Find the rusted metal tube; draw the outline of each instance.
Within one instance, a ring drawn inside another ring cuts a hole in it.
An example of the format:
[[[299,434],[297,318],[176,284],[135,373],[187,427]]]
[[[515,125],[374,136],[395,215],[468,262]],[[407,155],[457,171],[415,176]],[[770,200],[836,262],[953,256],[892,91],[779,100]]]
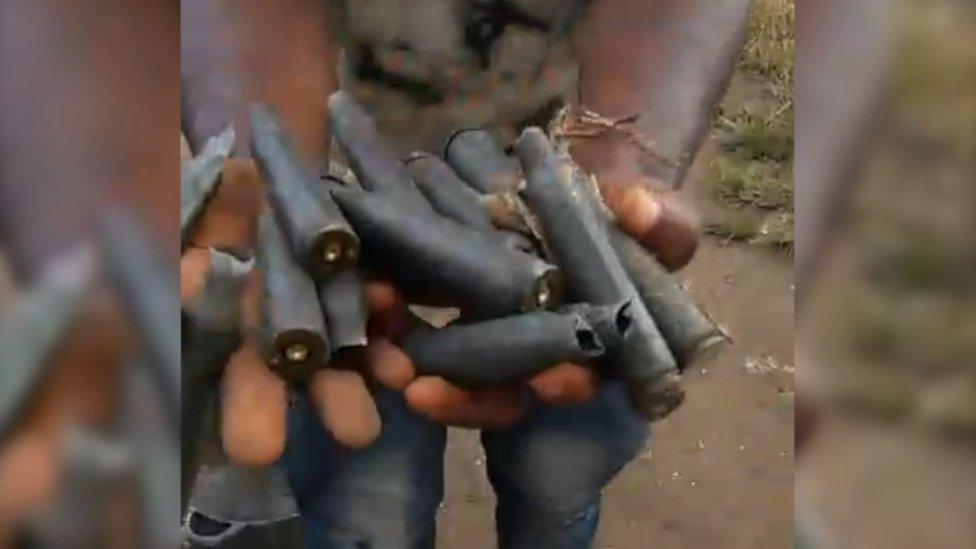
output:
[[[257,104],[250,108],[253,153],[268,184],[268,195],[277,219],[296,258],[319,281],[332,273],[357,262],[359,255],[359,243],[357,237],[335,203],[327,197],[317,198],[311,187],[319,183],[302,165],[293,143],[281,125],[280,119],[268,106]]]
[[[444,155],[447,161],[468,185],[479,191],[486,194],[514,191],[522,184],[517,160],[506,155],[491,133],[484,129],[474,128],[457,130],[447,141]]]
[[[394,193],[372,193],[346,189],[336,189],[331,192],[361,237],[368,256],[379,263],[408,295],[433,303],[454,305],[473,318],[491,318],[555,306],[560,302],[562,293],[559,272],[555,267],[533,256],[508,247],[492,234],[465,226],[430,211],[426,213],[409,207],[401,196]]]
[[[326,365],[330,352],[323,316],[317,296],[315,284],[308,274],[294,261],[283,233],[269,214],[263,214],[259,222],[257,257],[262,279],[263,298],[262,305],[262,347],[266,362],[273,371],[285,380],[296,382],[306,381],[315,371]]]
[[[553,146],[543,132],[537,128],[524,130],[515,147],[527,177],[524,195],[540,223],[548,245],[564,273],[569,293],[574,300],[602,304],[633,300],[632,311],[634,326],[619,351],[608,362],[627,383],[633,405],[652,420],[663,418],[680,405],[684,397],[675,360],[654,321],[641,301],[635,287],[610,244],[602,215],[595,209],[584,191],[575,184],[571,165],[558,156]]]
[[[224,162],[232,152],[235,140],[235,133],[232,126],[227,126],[220,134],[209,139],[199,154],[191,160],[188,166],[181,171],[180,233],[181,239],[181,246],[185,246],[196,223],[217,188]]]
[[[554,365],[567,362],[584,364],[603,357],[609,349],[618,347],[632,326],[629,319],[617,320],[629,314],[627,303],[601,307],[580,305],[560,311],[540,311],[469,324],[448,327],[439,330],[423,329],[414,332],[404,343],[404,350],[417,366],[419,374],[440,376],[462,387],[479,388],[526,379]]]

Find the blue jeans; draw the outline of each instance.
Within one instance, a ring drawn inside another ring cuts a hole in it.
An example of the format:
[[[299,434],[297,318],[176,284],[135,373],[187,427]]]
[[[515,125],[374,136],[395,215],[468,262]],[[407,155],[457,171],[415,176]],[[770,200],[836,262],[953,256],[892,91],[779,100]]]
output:
[[[400,395],[383,389],[375,394],[383,422],[383,432],[370,448],[354,452],[340,448],[323,429],[312,407],[303,399],[297,400],[289,418],[289,439],[283,462],[307,527],[309,548],[345,548],[408,549],[434,547],[436,513],[443,494],[443,456],[447,430],[409,411]],[[643,448],[649,433],[647,423],[630,408],[624,388],[617,382],[606,383],[593,401],[583,405],[558,407],[536,404],[519,424],[507,430],[481,433],[486,452],[489,477],[497,495],[496,519],[500,549],[589,548],[598,524],[601,488]]]

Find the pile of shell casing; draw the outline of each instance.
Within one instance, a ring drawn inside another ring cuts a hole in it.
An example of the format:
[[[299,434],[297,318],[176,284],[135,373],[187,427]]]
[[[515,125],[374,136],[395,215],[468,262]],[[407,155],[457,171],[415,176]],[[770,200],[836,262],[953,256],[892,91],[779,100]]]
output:
[[[301,382],[326,365],[335,351],[367,344],[362,278],[367,273],[391,280],[413,303],[458,308],[461,320],[442,329],[416,329],[402,344],[421,374],[438,375],[464,387],[474,388],[526,379],[551,366],[566,362],[596,365],[603,374],[625,381],[635,407],[651,419],[663,418],[683,401],[679,372],[725,338],[650,253],[617,229],[593,187],[539,129],[526,129],[510,157],[486,130],[470,129],[456,132],[446,144],[444,156],[418,152],[401,161],[384,141],[372,118],[343,91],[329,100],[331,131],[355,178],[318,177],[307,169],[278,116],[265,105],[251,107],[252,151],[266,183],[270,210],[260,221],[257,256],[263,287],[263,345],[267,364],[286,380]]]

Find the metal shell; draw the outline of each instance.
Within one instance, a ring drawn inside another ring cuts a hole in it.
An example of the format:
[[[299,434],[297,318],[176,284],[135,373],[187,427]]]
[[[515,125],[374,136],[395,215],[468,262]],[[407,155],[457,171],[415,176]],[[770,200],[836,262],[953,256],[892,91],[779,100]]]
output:
[[[437,303],[453,305],[475,318],[491,318],[556,306],[561,300],[561,283],[558,270],[553,266],[531,255],[509,248],[495,235],[459,224],[432,211],[426,213],[409,207],[399,195],[388,193],[369,193],[345,189],[333,190],[333,195],[361,236],[366,252],[393,276],[395,281],[407,294]]]
[[[678,362],[678,366],[682,371],[695,362],[713,355],[728,339],[697,305],[688,293],[683,290],[674,277],[641,246],[614,226],[607,226],[610,242],[616,252],[642,300],[650,313]]]
[[[403,169],[396,155],[385,144],[374,122],[362,107],[346,91],[338,91],[329,98],[329,117],[332,134],[345,153],[352,168],[363,188],[372,191],[404,192],[416,198],[422,199],[410,178]]]
[[[494,226],[479,193],[468,185],[455,173],[453,169],[437,156],[426,153],[414,153],[406,162],[406,168],[416,185],[438,213],[468,226],[485,230],[494,230]]]
[[[322,313],[313,280],[293,259],[282,231],[278,228],[272,216],[265,214],[260,218],[258,241],[258,263],[261,271],[263,295],[262,308],[263,331],[262,342],[265,358],[269,366],[276,374],[289,381],[305,381],[317,370],[325,366],[330,352]]]
[[[345,267],[357,263],[359,255],[359,241],[336,204],[327,199],[317,199],[311,188],[318,182],[302,165],[292,142],[283,129],[276,114],[268,106],[257,104],[251,106],[252,146],[257,163],[268,183],[267,190],[271,205],[295,256],[316,279],[320,280]]]
[[[626,305],[616,304],[603,307],[580,305],[557,312],[541,311],[470,324],[447,327],[439,330],[423,329],[415,332],[404,342],[404,350],[417,366],[419,374],[440,376],[464,388],[480,388],[525,379],[557,364],[567,362],[585,364],[604,356],[609,349],[618,347],[631,328]],[[601,324],[598,330],[593,324],[594,320]]]
[[[466,183],[475,189],[485,194],[513,191],[518,189],[521,184],[517,160],[504,154],[504,150],[487,130],[474,128],[458,130],[448,140],[445,146],[445,158]]]
[[[200,153],[181,172],[181,192],[180,217],[181,245],[185,246],[189,238],[191,231],[217,188],[224,162],[232,152],[235,140],[235,133],[232,126],[228,126],[218,135],[208,140]]]
[[[575,184],[571,165],[560,157],[543,132],[535,127],[525,130],[515,146],[528,180],[523,193],[541,225],[548,245],[564,274],[572,300],[603,304],[632,299],[634,326],[617,354],[609,362],[627,383],[634,406],[652,419],[659,419],[677,407],[683,399],[675,360],[654,321],[648,312],[609,241],[604,220],[581,187]]]

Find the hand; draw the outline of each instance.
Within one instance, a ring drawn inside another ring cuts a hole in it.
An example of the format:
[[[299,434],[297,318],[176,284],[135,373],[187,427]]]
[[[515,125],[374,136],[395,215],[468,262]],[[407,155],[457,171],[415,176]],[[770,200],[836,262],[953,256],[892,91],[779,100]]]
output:
[[[622,136],[611,133],[606,133],[595,139],[582,141],[574,144],[573,155],[583,169],[596,175],[605,203],[616,216],[619,227],[640,243],[671,271],[680,269],[690,261],[696,251],[699,230],[690,212],[680,205],[674,191],[667,190],[663,184],[645,173],[641,166],[640,152]]]
[[[417,323],[407,308],[405,298],[388,282],[373,282],[368,286],[367,296],[371,312],[369,331],[370,341],[365,353],[365,367],[377,382],[392,389],[404,392],[408,407],[434,421],[451,425],[478,428],[503,428],[516,423],[523,415],[529,402],[527,390],[532,392],[540,401],[555,405],[585,402],[594,396],[597,383],[595,370],[586,366],[568,363],[555,365],[524,383],[474,390],[465,390],[440,377],[432,376],[417,376],[414,364],[398,345]]]
[[[72,428],[99,430],[108,428],[115,420],[119,404],[118,382],[126,357],[130,356],[134,339],[112,295],[102,286],[95,286],[81,305],[81,309],[68,330],[58,342],[49,357],[50,364],[34,366],[45,369],[40,385],[31,391],[28,404],[19,411],[14,423],[0,441],[0,528],[0,547],[12,544],[11,534],[25,521],[55,503],[66,481],[65,451],[67,435]],[[6,262],[0,254],[0,316],[8,313],[21,290],[9,275]]]
[[[265,364],[256,336],[260,320],[260,273],[253,273],[244,292],[242,308],[243,344],[230,358],[223,373],[221,391],[221,437],[226,453],[235,461],[251,465],[265,465],[274,462],[284,451],[288,392],[286,383],[271,372]],[[263,209],[263,189],[255,167],[251,161],[233,159],[226,162],[217,192],[202,215],[189,247],[181,259],[181,301],[184,305],[193,301],[202,290],[209,265],[208,247],[243,250],[254,249],[256,215]],[[308,383],[308,397],[319,413],[325,426],[341,444],[351,448],[365,447],[379,435],[380,419],[364,378],[357,371],[335,368],[341,364],[333,364],[316,374]],[[336,360],[349,360],[348,356],[340,355]]]

